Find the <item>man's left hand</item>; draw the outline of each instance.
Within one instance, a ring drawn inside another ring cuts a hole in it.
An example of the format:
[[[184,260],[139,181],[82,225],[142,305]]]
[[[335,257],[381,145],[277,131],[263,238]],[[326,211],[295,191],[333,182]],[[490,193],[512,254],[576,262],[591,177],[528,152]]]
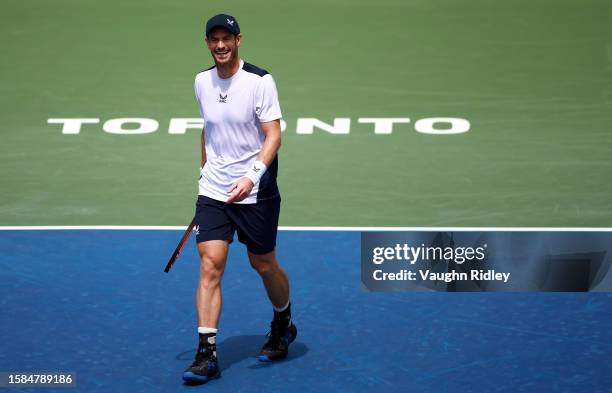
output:
[[[232,203],[241,201],[245,199],[249,195],[252,190],[254,186],[253,182],[247,177],[243,177],[238,180],[234,182],[227,192],[230,194],[229,198],[226,203]]]

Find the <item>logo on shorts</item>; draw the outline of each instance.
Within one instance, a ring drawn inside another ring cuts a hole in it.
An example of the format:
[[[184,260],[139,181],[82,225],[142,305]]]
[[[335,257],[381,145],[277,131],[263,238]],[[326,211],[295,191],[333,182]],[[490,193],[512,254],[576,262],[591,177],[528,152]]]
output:
[[[219,94],[219,98],[218,102],[221,103],[226,103],[227,101],[227,95],[228,97],[227,93],[224,97],[220,92]]]

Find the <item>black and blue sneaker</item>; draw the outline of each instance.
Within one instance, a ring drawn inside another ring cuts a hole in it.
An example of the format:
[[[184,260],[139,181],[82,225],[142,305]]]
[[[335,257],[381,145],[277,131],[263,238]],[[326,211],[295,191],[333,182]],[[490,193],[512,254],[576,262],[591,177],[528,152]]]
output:
[[[197,353],[193,362],[190,367],[185,370],[183,374],[183,380],[189,384],[200,384],[210,381],[208,380],[219,378],[221,374],[216,355],[216,345],[208,343],[206,335],[200,335],[200,339]]]
[[[262,348],[258,359],[263,362],[270,362],[286,358],[288,354],[289,345],[294,341],[297,336],[297,329],[295,325],[292,321],[289,321],[289,326],[281,321],[274,319],[271,324],[271,329],[268,335],[268,340]]]

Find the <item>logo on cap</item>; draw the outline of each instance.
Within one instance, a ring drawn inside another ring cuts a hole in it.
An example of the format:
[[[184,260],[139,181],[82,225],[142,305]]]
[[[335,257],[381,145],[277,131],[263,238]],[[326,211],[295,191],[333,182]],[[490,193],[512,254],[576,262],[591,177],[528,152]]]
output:
[[[206,24],[206,35],[209,35],[212,30],[216,27],[223,27],[229,30],[233,34],[240,34],[240,29],[239,24],[233,16],[225,14],[218,14],[209,19]]]

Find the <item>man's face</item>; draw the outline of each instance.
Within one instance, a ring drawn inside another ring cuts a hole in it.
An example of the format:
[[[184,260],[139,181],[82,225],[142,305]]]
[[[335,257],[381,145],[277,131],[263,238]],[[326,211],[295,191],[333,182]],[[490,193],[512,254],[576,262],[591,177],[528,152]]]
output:
[[[231,63],[238,55],[238,49],[242,36],[242,34],[234,35],[226,29],[222,27],[215,27],[206,38],[207,45],[216,63],[220,65]]]

